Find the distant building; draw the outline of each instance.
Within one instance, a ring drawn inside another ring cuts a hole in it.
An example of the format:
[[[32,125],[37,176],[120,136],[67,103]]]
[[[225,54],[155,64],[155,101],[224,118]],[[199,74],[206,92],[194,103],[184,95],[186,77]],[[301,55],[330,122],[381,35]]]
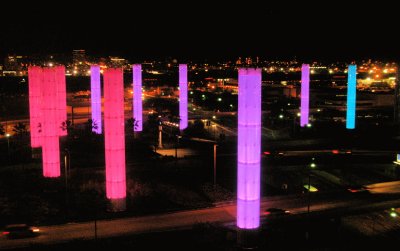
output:
[[[110,66],[114,68],[125,68],[126,64],[127,64],[127,60],[123,58],[115,57],[110,57]]]
[[[2,68],[3,75],[12,76],[20,76],[25,75],[27,67],[27,58],[26,56],[16,55],[8,55],[5,59],[3,69]]]
[[[78,50],[73,50],[72,54],[73,58],[73,65],[82,65],[85,61],[86,63],[86,57],[85,50],[80,49]]]
[[[73,69],[70,71],[72,71],[72,75],[79,76],[85,75],[89,75],[89,68],[90,66],[88,65],[86,55],[85,50],[81,49],[77,50],[73,50],[72,55],[72,63]]]

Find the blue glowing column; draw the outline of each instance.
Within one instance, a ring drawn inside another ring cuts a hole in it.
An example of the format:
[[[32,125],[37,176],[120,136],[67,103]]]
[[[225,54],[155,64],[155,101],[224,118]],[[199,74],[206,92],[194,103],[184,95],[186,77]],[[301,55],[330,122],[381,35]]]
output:
[[[237,226],[242,229],[255,229],[259,227],[260,221],[260,165],[261,143],[261,69],[239,69],[239,82],[238,105],[238,161],[237,166],[238,170],[237,183]]]
[[[100,67],[98,66],[91,66],[91,71],[90,69],[91,77],[91,101],[92,117],[92,121],[95,126],[96,124],[96,127],[92,128],[92,131],[97,134],[101,134],[102,133],[102,129],[101,98],[101,92],[100,71]]]
[[[303,64],[302,66],[301,87],[301,109],[300,116],[301,114],[300,121],[300,126],[303,127],[308,125],[309,121],[309,84],[310,74],[309,65],[307,64]]]
[[[187,128],[188,124],[188,92],[187,71],[187,65],[185,64],[180,64],[179,67],[179,111],[180,121],[179,126],[180,124],[180,130],[183,130]]]
[[[142,69],[141,64],[137,64],[133,65],[133,93],[134,97],[132,98],[134,99],[133,106],[134,104],[133,111],[133,117],[135,120],[134,131],[142,131],[142,123],[143,125],[142,116]]]
[[[348,70],[348,77],[347,98],[347,109],[346,124],[346,128],[349,129],[354,129],[355,127],[355,123],[356,103],[356,65],[349,65]]]

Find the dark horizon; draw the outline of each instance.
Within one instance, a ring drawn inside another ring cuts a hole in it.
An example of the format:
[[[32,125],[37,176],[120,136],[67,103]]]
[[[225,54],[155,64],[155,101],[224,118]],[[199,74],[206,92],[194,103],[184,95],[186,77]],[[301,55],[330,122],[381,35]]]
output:
[[[245,6],[227,5],[223,7],[204,3],[184,6],[187,11],[180,11],[178,4],[141,4],[136,10],[127,6],[88,8],[80,6],[67,6],[57,10],[36,7],[20,9],[10,12],[5,7],[0,16],[0,21],[4,24],[0,37],[0,57],[15,53],[24,55],[62,53],[68,55],[74,49],[85,49],[88,55],[101,56],[114,55],[124,57],[132,61],[173,57],[180,61],[205,60],[215,61],[249,56],[276,59],[291,59],[296,58],[302,61],[320,60],[325,61],[349,61],[369,58],[396,61],[400,58],[399,39],[395,36],[396,26],[396,11],[388,6],[379,7],[351,6],[342,5],[335,3],[295,5],[289,9],[284,6],[252,4]]]

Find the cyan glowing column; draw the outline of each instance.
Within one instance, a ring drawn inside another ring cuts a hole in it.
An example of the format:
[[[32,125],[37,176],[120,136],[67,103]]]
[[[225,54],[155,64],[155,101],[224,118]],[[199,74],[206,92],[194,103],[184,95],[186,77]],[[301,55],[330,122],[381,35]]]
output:
[[[41,123],[42,125],[41,116],[41,105],[42,95],[40,87],[42,80],[42,69],[39,67],[29,67],[28,70],[29,97],[30,124],[30,128],[31,148],[41,147]]]
[[[125,163],[125,146],[124,123],[124,98],[123,75],[123,70],[119,68],[117,69],[109,69],[104,72],[104,109],[105,149],[106,171],[106,197],[111,200],[113,211],[120,211],[125,210],[126,184]]]
[[[142,131],[142,122],[143,124],[142,117],[142,69],[141,64],[134,64],[133,67],[133,101],[134,99],[133,106],[133,117],[135,121],[134,131]]]
[[[102,127],[101,106],[101,92],[100,71],[100,67],[96,65],[97,66],[91,66],[90,70],[91,76],[91,103],[92,119],[93,123],[98,127],[96,128],[92,128],[92,131],[97,134],[101,134],[102,132]]]
[[[348,70],[348,77],[347,98],[347,109],[346,124],[346,128],[349,129],[354,129],[355,127],[355,123],[356,103],[356,65],[349,65]]]
[[[188,92],[187,71],[187,65],[185,64],[180,64],[179,67],[179,106],[180,126],[180,130],[183,130],[187,128],[188,124]]]
[[[41,83],[42,101],[42,135],[41,139],[43,159],[43,176],[52,178],[60,176],[60,164],[59,141],[59,133],[60,133],[58,124],[59,112],[59,102],[57,92],[57,73],[55,68],[43,68],[43,82]]]
[[[244,69],[239,69],[238,115],[238,153],[237,166],[238,170],[237,183],[237,227],[244,229],[254,229],[259,227],[260,221],[260,165],[261,143],[261,69]]]
[[[307,126],[309,122],[309,87],[310,71],[309,66],[308,64],[304,64],[302,65],[301,86],[301,97],[300,126],[303,127]]]

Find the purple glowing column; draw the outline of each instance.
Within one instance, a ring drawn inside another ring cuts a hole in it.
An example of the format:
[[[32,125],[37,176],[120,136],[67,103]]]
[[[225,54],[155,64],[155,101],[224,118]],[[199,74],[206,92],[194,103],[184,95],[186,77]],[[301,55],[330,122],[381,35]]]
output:
[[[134,104],[133,111],[133,117],[135,121],[134,131],[142,131],[142,79],[142,69],[141,64],[134,64],[133,67],[133,89],[134,99],[133,106]]]
[[[260,221],[260,165],[261,143],[261,69],[239,69],[239,83],[238,106],[238,153],[237,200],[237,226],[242,229],[254,229],[259,227]]]
[[[303,127],[307,126],[309,123],[309,82],[310,74],[309,65],[307,64],[303,64],[302,66],[301,87],[301,109],[300,116],[301,114],[300,121],[300,126]]]
[[[187,128],[188,124],[188,95],[187,70],[187,65],[185,64],[180,64],[179,67],[179,107],[180,125],[180,130],[183,130]]]
[[[92,119],[92,123],[97,126],[92,128],[92,131],[97,134],[101,134],[102,132],[102,127],[101,106],[101,92],[100,71],[100,67],[98,66],[91,66],[90,72],[91,74],[91,99]]]

